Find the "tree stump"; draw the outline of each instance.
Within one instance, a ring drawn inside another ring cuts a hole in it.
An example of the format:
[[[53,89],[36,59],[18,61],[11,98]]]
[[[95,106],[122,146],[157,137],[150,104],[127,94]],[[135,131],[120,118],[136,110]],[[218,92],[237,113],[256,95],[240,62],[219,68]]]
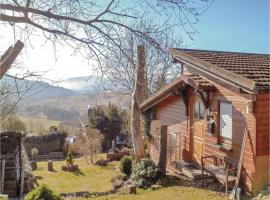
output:
[[[136,187],[137,186],[133,185],[129,187],[129,194],[136,194],[137,193],[136,188]]]
[[[50,160],[48,162],[48,171],[53,171],[53,162],[54,161]]]

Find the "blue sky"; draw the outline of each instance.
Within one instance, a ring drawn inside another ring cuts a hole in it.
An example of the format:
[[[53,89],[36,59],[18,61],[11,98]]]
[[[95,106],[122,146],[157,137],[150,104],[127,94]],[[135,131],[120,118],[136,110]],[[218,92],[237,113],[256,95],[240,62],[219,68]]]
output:
[[[187,39],[184,42],[187,48],[191,48],[212,50],[245,52],[262,53],[270,54],[270,40],[269,36],[270,12],[269,4],[270,0],[215,0],[212,6],[199,18],[200,20],[195,27],[200,32],[194,36],[194,42]],[[37,36],[33,36],[32,46],[25,51],[21,57],[21,61],[24,65],[24,71],[49,71],[46,75],[47,77],[55,80],[59,80],[71,77],[93,75],[93,66],[97,66],[97,63],[93,61],[89,62],[83,57],[77,54],[76,56],[72,55],[74,50],[67,46],[63,48],[62,46],[56,48],[57,58],[54,58],[53,48],[51,44],[44,45],[44,38],[40,37],[44,34],[37,34]],[[0,38],[0,50],[7,49],[14,41],[13,34],[13,29],[9,26],[4,26],[0,24]],[[178,29],[179,39],[182,35],[180,26],[180,30]],[[202,0],[189,0],[197,3]],[[11,74],[17,73],[16,69]],[[158,20],[157,16],[154,20]]]
[[[269,28],[270,19],[269,9],[269,0],[215,0],[214,4],[200,17],[200,20],[196,27],[200,33],[195,36],[195,41],[189,42],[188,48],[208,49],[217,50],[262,53],[270,53]]]

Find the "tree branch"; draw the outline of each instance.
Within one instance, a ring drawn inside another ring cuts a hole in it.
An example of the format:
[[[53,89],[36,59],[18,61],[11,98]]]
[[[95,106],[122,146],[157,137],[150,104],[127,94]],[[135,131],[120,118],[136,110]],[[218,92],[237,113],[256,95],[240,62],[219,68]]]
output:
[[[3,75],[6,73],[21,51],[24,46],[24,44],[19,40],[17,40],[17,41],[13,47],[9,47],[9,48],[4,54],[1,58],[0,67],[0,79],[2,79]]]

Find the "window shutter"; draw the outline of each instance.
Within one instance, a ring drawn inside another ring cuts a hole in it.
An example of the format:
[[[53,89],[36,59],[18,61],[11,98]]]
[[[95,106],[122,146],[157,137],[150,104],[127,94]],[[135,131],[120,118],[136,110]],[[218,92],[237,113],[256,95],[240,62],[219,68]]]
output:
[[[232,139],[232,104],[229,102],[220,102],[220,132],[221,136],[227,138]]]

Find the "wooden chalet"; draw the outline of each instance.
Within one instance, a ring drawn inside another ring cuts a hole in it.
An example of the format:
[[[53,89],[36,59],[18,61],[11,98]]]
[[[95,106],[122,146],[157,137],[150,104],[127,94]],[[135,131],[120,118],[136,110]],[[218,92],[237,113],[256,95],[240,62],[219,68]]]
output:
[[[192,178],[201,178],[208,175],[216,176],[217,180],[225,185],[226,192],[234,185],[237,178],[237,168],[242,160],[242,166],[239,186],[246,194],[253,195],[263,186],[269,182],[269,111],[270,61],[270,55],[258,54],[214,51],[183,49],[170,49],[174,62],[179,64],[182,70],[182,74],[140,105],[143,114],[148,117],[149,127],[147,133],[149,137],[149,153],[154,160],[161,162],[168,172],[183,173]],[[160,141],[161,135],[166,136],[164,141]],[[159,158],[160,154],[164,157]]]

